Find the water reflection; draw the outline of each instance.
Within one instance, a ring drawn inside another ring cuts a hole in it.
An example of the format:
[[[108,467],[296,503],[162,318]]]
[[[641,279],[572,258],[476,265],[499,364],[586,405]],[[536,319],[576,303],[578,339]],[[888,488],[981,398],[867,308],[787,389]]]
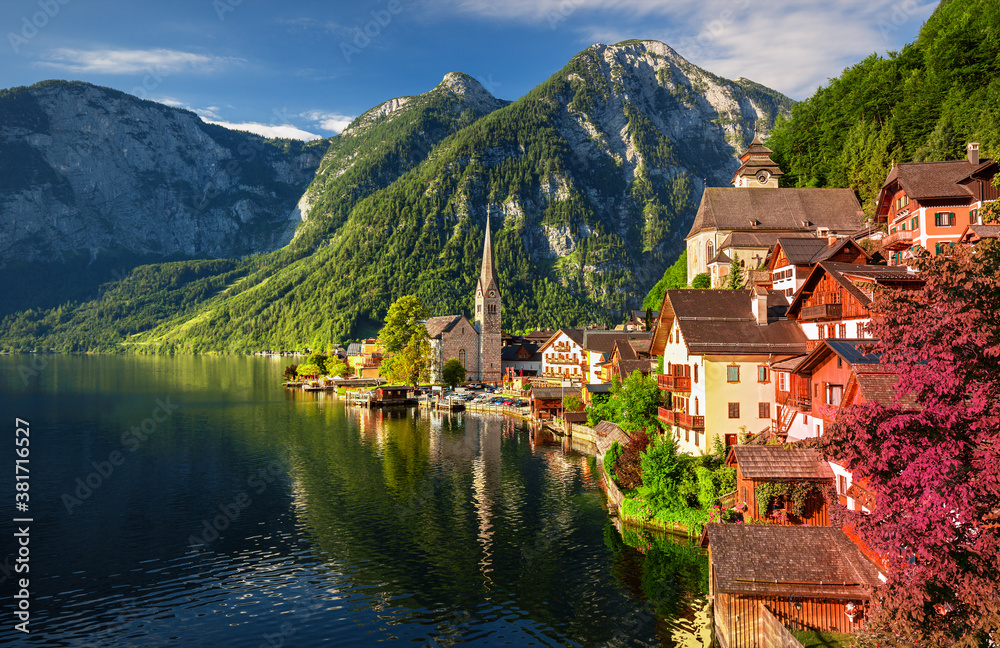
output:
[[[0,627],[2,645],[255,646],[281,642],[283,646],[364,645],[395,639],[426,645],[660,645],[686,630],[693,638],[704,568],[680,554],[650,560],[651,549],[610,527],[593,460],[538,429],[503,416],[347,407],[334,393],[281,390],[281,362],[243,358],[160,358],[56,357],[33,384],[19,385],[16,358],[0,358],[0,409],[30,420],[44,435],[32,460],[33,487],[38,493],[38,540],[33,546],[38,633],[29,639]],[[61,507],[60,496],[96,460],[121,447],[120,434],[148,414],[154,399],[168,396],[182,407],[71,516]],[[251,502],[209,542],[194,546],[188,541],[242,492]],[[0,520],[0,537],[10,537],[9,524]],[[673,583],[666,589],[653,586],[657,578]]]

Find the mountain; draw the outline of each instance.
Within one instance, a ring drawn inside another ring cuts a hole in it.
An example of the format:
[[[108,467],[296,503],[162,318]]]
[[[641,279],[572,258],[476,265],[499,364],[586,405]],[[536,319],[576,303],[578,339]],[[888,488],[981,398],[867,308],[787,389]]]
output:
[[[146,269],[110,286],[98,301],[68,305],[58,317],[53,311],[17,315],[0,324],[7,346],[28,339],[61,348],[110,347],[131,333],[128,348],[165,351],[234,351],[315,346],[374,332],[393,299],[415,292],[435,313],[470,312],[488,209],[492,216],[498,273],[504,296],[504,327],[511,330],[613,321],[640,301],[682,250],[703,187],[729,184],[737,156],[756,131],[767,135],[779,115],[789,115],[792,100],[745,79],[730,82],[692,65],[666,45],[653,41],[629,41],[611,46],[598,43],[577,55],[561,70],[513,104],[497,100],[469,76],[451,72],[431,93],[389,101],[359,117],[330,147],[298,206],[304,218],[291,245],[270,255],[217,268],[218,274],[187,273],[188,282],[168,280],[182,268]],[[84,313],[94,316],[112,312],[118,319],[94,328],[80,344]],[[154,312],[169,311],[179,302],[184,305],[150,331]],[[109,343],[99,332],[114,327]]]
[[[943,0],[924,25],[915,41],[883,58],[873,54],[794,107],[791,118],[778,125],[767,143],[784,172],[783,184],[799,186],[853,187],[870,215],[879,190],[894,162],[950,160],[965,157],[965,143],[979,141],[983,157],[1000,156],[1000,17],[995,0]]]
[[[205,123],[195,113],[143,100],[118,91],[77,82],[49,81],[30,86],[0,91],[0,262],[5,286],[0,289],[1,313],[19,305],[44,306],[45,302],[91,291],[102,281],[122,276],[137,263],[179,258],[229,258],[279,249],[290,241],[300,220],[295,204],[313,176],[328,142],[271,140]]]

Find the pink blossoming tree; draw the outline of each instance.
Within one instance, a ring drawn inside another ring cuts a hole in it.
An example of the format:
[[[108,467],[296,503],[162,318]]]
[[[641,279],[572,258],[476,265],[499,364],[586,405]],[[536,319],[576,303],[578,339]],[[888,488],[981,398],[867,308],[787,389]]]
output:
[[[872,641],[884,645],[983,646],[1000,641],[1000,391],[1000,245],[986,241],[972,251],[955,247],[953,255],[929,258],[919,262],[927,282],[921,291],[887,290],[876,295],[871,330],[877,341],[873,350],[898,371],[897,400],[887,403],[871,402],[846,408],[823,441],[825,455],[852,470],[856,478],[865,478],[878,499],[871,515],[841,511],[866,545],[889,563],[888,581],[877,593],[867,622]],[[909,408],[899,400],[910,394]],[[912,407],[913,395],[920,406]]]

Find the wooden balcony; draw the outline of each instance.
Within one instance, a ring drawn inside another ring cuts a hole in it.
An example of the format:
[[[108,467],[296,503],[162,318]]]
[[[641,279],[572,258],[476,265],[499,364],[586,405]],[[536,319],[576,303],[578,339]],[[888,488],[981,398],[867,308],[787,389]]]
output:
[[[704,420],[704,416],[694,416],[681,412],[676,412],[662,407],[658,409],[658,420],[667,425],[675,425],[684,429],[691,430],[704,430],[705,426]]]
[[[835,304],[821,304],[802,308],[800,316],[800,321],[838,320],[842,318],[843,311],[842,304],[837,303]]]
[[[916,232],[911,230],[901,230],[888,235],[882,239],[882,247],[886,250],[905,250],[912,246]]]
[[[657,376],[658,389],[662,390],[676,392],[691,392],[691,378],[688,376],[678,376],[661,374]]]

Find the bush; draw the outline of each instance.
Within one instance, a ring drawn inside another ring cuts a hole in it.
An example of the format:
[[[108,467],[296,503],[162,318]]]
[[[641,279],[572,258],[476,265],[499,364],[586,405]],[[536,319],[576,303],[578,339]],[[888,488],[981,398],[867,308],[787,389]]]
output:
[[[288,381],[297,379],[297,371],[298,365],[293,364],[286,367],[283,374],[283,378]]]
[[[657,510],[675,510],[695,507],[697,503],[697,485],[693,470],[701,460],[695,457],[677,455],[675,440],[670,436],[666,436],[648,448],[641,458],[642,481],[643,485],[642,492],[646,500]]]
[[[694,469],[694,474],[697,481],[697,498],[701,508],[708,510],[715,505],[719,497],[735,490],[736,469],[723,466],[715,469],[699,466]]]
[[[614,469],[615,465],[623,451],[621,444],[616,441],[614,441],[603,459],[603,463],[605,474],[612,478],[614,477]]]
[[[706,289],[711,287],[711,281],[710,277],[708,273],[701,273],[694,277],[691,284],[692,288],[699,289]]]
[[[623,488],[628,489],[637,488],[643,484],[642,465],[644,453],[650,444],[650,437],[644,432],[636,432],[632,436],[615,465],[614,472],[618,484]]]

